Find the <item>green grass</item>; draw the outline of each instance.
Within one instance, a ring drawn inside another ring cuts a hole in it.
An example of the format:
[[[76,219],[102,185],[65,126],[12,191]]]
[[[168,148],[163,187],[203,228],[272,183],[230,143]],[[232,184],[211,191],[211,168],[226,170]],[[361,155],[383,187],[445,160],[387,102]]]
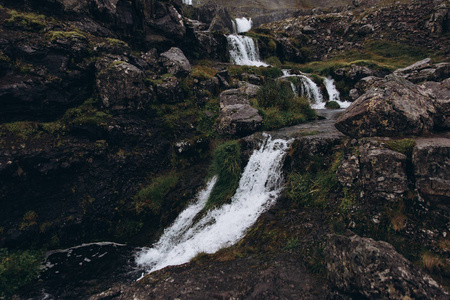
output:
[[[60,39],[77,39],[75,38],[82,39],[86,39],[86,34],[78,30],[75,31],[49,31],[46,35],[49,40],[53,42],[54,41]]]
[[[214,207],[219,206],[227,202],[233,195],[238,186],[241,172],[241,163],[240,159],[241,151],[240,145],[238,141],[229,141],[220,145],[214,150],[212,163],[210,171],[210,176],[217,175],[218,179],[212,191],[205,208],[210,209]]]
[[[158,214],[160,213],[167,195],[178,183],[179,179],[179,175],[175,173],[169,173],[169,174],[160,176],[153,179],[149,185],[141,189],[133,198],[135,205],[135,209],[138,214],[151,212],[154,214]]]
[[[405,139],[397,140],[393,140],[385,141],[385,147],[394,151],[396,151],[404,154],[408,157],[412,156],[413,149],[415,145],[415,140],[406,138]]]
[[[12,252],[4,248],[0,250],[0,298],[9,298],[24,285],[30,282],[38,276],[40,263],[43,256],[41,252],[28,250],[24,251],[18,251]]]
[[[294,125],[305,122],[310,119],[316,116],[315,110],[311,109],[308,99],[300,97],[295,97],[290,85],[289,82],[272,80],[263,85],[257,94],[256,99],[251,102],[259,111],[263,118],[263,130],[269,130]]]
[[[276,67],[264,67],[244,66],[233,65],[229,67],[229,72],[231,76],[237,76],[246,73],[260,76],[264,76],[266,79],[269,78],[277,78],[281,76],[283,74],[280,68]]]
[[[33,31],[39,31],[46,27],[48,23],[52,21],[51,19],[43,15],[35,14],[36,13],[19,12],[15,10],[8,10],[8,14],[10,15],[10,18],[6,19],[5,24],[7,26],[18,26],[26,30]]]
[[[335,70],[353,65],[367,66],[372,69],[385,71],[389,72],[399,68],[403,68],[427,57],[431,57],[438,62],[446,58],[435,55],[427,49],[414,46],[397,43],[386,40],[376,40],[374,41],[368,41],[364,42],[361,49],[354,49],[344,52],[337,53],[335,56],[327,60],[313,62],[302,65],[292,66],[308,73],[313,73],[325,75],[330,75]]]

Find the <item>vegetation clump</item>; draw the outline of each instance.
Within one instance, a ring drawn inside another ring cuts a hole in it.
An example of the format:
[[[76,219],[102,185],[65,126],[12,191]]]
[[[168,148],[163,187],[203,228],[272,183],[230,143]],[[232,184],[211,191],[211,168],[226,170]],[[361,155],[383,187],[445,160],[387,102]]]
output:
[[[414,139],[404,138],[406,139],[395,140],[385,141],[385,145],[388,149],[399,152],[404,154],[408,157],[412,156],[413,149],[415,145],[415,141]]]
[[[46,16],[33,13],[21,12],[14,10],[8,10],[8,14],[11,16],[5,22],[5,26],[19,26],[25,30],[32,31],[39,31],[46,27],[49,21],[49,20]]]
[[[213,189],[206,205],[206,210],[226,203],[233,195],[238,186],[241,172],[241,149],[238,141],[228,141],[218,146],[214,151],[212,165],[210,171],[211,176],[213,175],[217,175],[218,179]]]
[[[297,124],[302,123],[309,119],[314,118],[316,115],[315,111],[311,108],[308,99],[301,97],[295,97],[290,85],[288,82],[282,81],[272,80],[263,85],[257,94],[255,106],[256,106],[263,117],[263,129],[266,130],[274,129]]]
[[[153,179],[151,183],[147,186],[142,189],[134,196],[135,206],[136,212],[140,214],[141,213],[150,211],[155,214],[159,214],[160,213],[165,199],[167,195],[178,183],[179,179],[179,175],[175,173],[169,173],[169,174],[160,176]]]
[[[4,249],[0,249],[0,298],[4,299],[12,296],[19,288],[35,279],[39,272],[39,268],[42,257],[42,253],[37,251],[30,251],[32,250],[10,252],[8,249],[2,248]]]

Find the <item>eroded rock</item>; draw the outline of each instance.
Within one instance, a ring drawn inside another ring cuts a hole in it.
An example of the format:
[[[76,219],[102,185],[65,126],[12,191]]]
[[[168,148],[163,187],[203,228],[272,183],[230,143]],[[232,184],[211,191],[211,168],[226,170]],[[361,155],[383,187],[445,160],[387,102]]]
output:
[[[119,60],[112,60],[109,58],[105,58],[96,64],[96,84],[99,94],[99,96],[105,106],[113,110],[142,110],[146,108],[152,99],[150,91],[146,88],[144,72],[135,66],[127,62]]]
[[[355,296],[362,296],[373,299],[448,299],[448,295],[432,278],[418,270],[411,262],[395,251],[393,246],[383,241],[378,241],[368,238],[363,238],[356,235],[350,236],[331,234],[328,238],[327,244],[324,252],[328,279],[337,288],[343,292]]]
[[[413,150],[413,156],[414,172],[416,179],[416,185],[419,192],[426,200],[437,201],[437,203],[443,205],[447,210],[450,197],[450,139],[446,138],[421,138],[416,140],[416,145]]]
[[[433,118],[436,111],[431,95],[418,86],[400,77],[389,75],[376,87],[369,90],[355,101],[339,118],[336,123],[336,128],[345,134],[353,137],[376,136],[398,136],[410,134],[420,135],[433,129],[434,123]]]
[[[250,104],[249,98],[249,94],[254,93],[254,89],[244,86],[242,88],[227,90],[221,93],[220,98],[220,106],[221,110],[216,125],[216,129],[220,134],[229,135],[245,135],[256,131],[262,124],[262,118],[259,114],[257,109],[253,108]]]
[[[434,96],[436,111],[435,119],[436,126],[442,129],[450,129],[450,78],[440,82],[434,82],[430,81],[424,83],[421,87],[425,89]]]

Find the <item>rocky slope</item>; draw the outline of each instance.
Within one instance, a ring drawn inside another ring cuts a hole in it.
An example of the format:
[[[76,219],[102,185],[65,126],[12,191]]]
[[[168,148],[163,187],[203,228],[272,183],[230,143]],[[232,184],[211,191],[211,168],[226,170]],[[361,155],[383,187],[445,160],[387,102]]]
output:
[[[271,108],[254,107],[259,88],[282,74],[278,68],[247,68],[228,65],[224,33],[232,31],[229,11],[213,6],[187,8],[178,1],[23,1],[2,1],[0,8],[0,149],[0,247],[14,250],[35,248],[51,249],[104,239],[149,246],[183,208],[203,181],[209,167],[212,149],[224,139],[237,139],[267,127]],[[248,34],[257,37],[264,57],[274,56],[300,70],[306,67],[294,64],[329,57],[334,65],[319,75],[333,75],[340,82],[343,94],[356,100],[336,122],[330,119],[273,132],[275,136],[296,137],[285,163],[286,189],[276,206],[261,217],[242,242],[213,255],[200,255],[190,264],[163,269],[134,284],[123,284],[122,278],[110,278],[86,290],[57,286],[65,298],[87,297],[106,289],[92,299],[201,298],[275,299],[280,298],[340,299],[371,297],[399,299],[403,297],[444,299],[448,296],[441,286],[449,287],[449,195],[449,64],[438,60],[448,56],[448,3],[416,1],[385,7],[298,11],[297,17],[266,25]],[[354,53],[381,45],[384,54],[372,62],[355,62]],[[240,159],[242,166],[260,139],[259,133],[239,140],[243,152]],[[421,47],[417,54],[390,57],[392,49],[413,42]],[[38,297],[43,282],[34,282],[18,298]],[[408,67],[406,61],[432,53],[437,63],[426,59]],[[381,59],[398,62],[403,68],[380,65]],[[346,64],[335,63],[347,54]]]

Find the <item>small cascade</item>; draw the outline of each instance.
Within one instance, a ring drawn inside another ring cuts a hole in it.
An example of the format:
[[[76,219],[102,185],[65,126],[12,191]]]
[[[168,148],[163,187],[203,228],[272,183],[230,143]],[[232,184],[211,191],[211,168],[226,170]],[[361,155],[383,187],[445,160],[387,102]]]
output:
[[[243,33],[249,31],[252,27],[253,23],[250,17],[249,19],[248,19],[244,17],[242,18],[236,18],[234,22],[235,26],[236,26],[235,31],[235,33]]]
[[[291,83],[291,87],[295,95],[299,95],[305,97],[309,99],[311,103],[311,107],[314,109],[325,109],[326,102],[318,85],[306,74],[291,74],[289,70],[282,70],[283,74],[282,78],[295,77],[299,79],[299,83],[297,87]],[[329,101],[335,101],[339,104],[341,108],[347,108],[352,102],[340,101],[340,94],[336,87],[332,78],[328,77],[324,79],[324,83],[329,97]]]
[[[286,150],[289,146],[289,141],[278,139],[274,140],[267,134],[266,139],[259,150],[254,151],[241,177],[238,188],[230,203],[209,211],[197,222],[193,223],[196,216],[203,208],[215,183],[215,179],[211,180],[204,191],[199,194],[196,201],[183,211],[171,226],[165,230],[159,241],[150,249],[145,249],[137,255],[136,262],[150,272],[158,270],[170,265],[176,265],[186,263],[200,252],[213,253],[224,247],[231,246],[242,238],[250,226],[252,226],[260,215],[274,204],[282,188],[282,164]]]
[[[329,96],[329,101],[335,101],[339,104],[341,108],[347,108],[349,105],[350,107],[351,102],[343,101],[341,101],[340,96],[340,94],[336,87],[333,79],[329,77],[328,77],[324,79],[324,84],[326,88],[327,92]]]
[[[182,3],[188,5],[193,5],[192,0],[182,0]]]
[[[269,66],[261,61],[259,55],[259,50],[255,42],[252,38],[245,36],[232,34],[227,36],[229,51],[232,62],[238,65],[261,66]]]

